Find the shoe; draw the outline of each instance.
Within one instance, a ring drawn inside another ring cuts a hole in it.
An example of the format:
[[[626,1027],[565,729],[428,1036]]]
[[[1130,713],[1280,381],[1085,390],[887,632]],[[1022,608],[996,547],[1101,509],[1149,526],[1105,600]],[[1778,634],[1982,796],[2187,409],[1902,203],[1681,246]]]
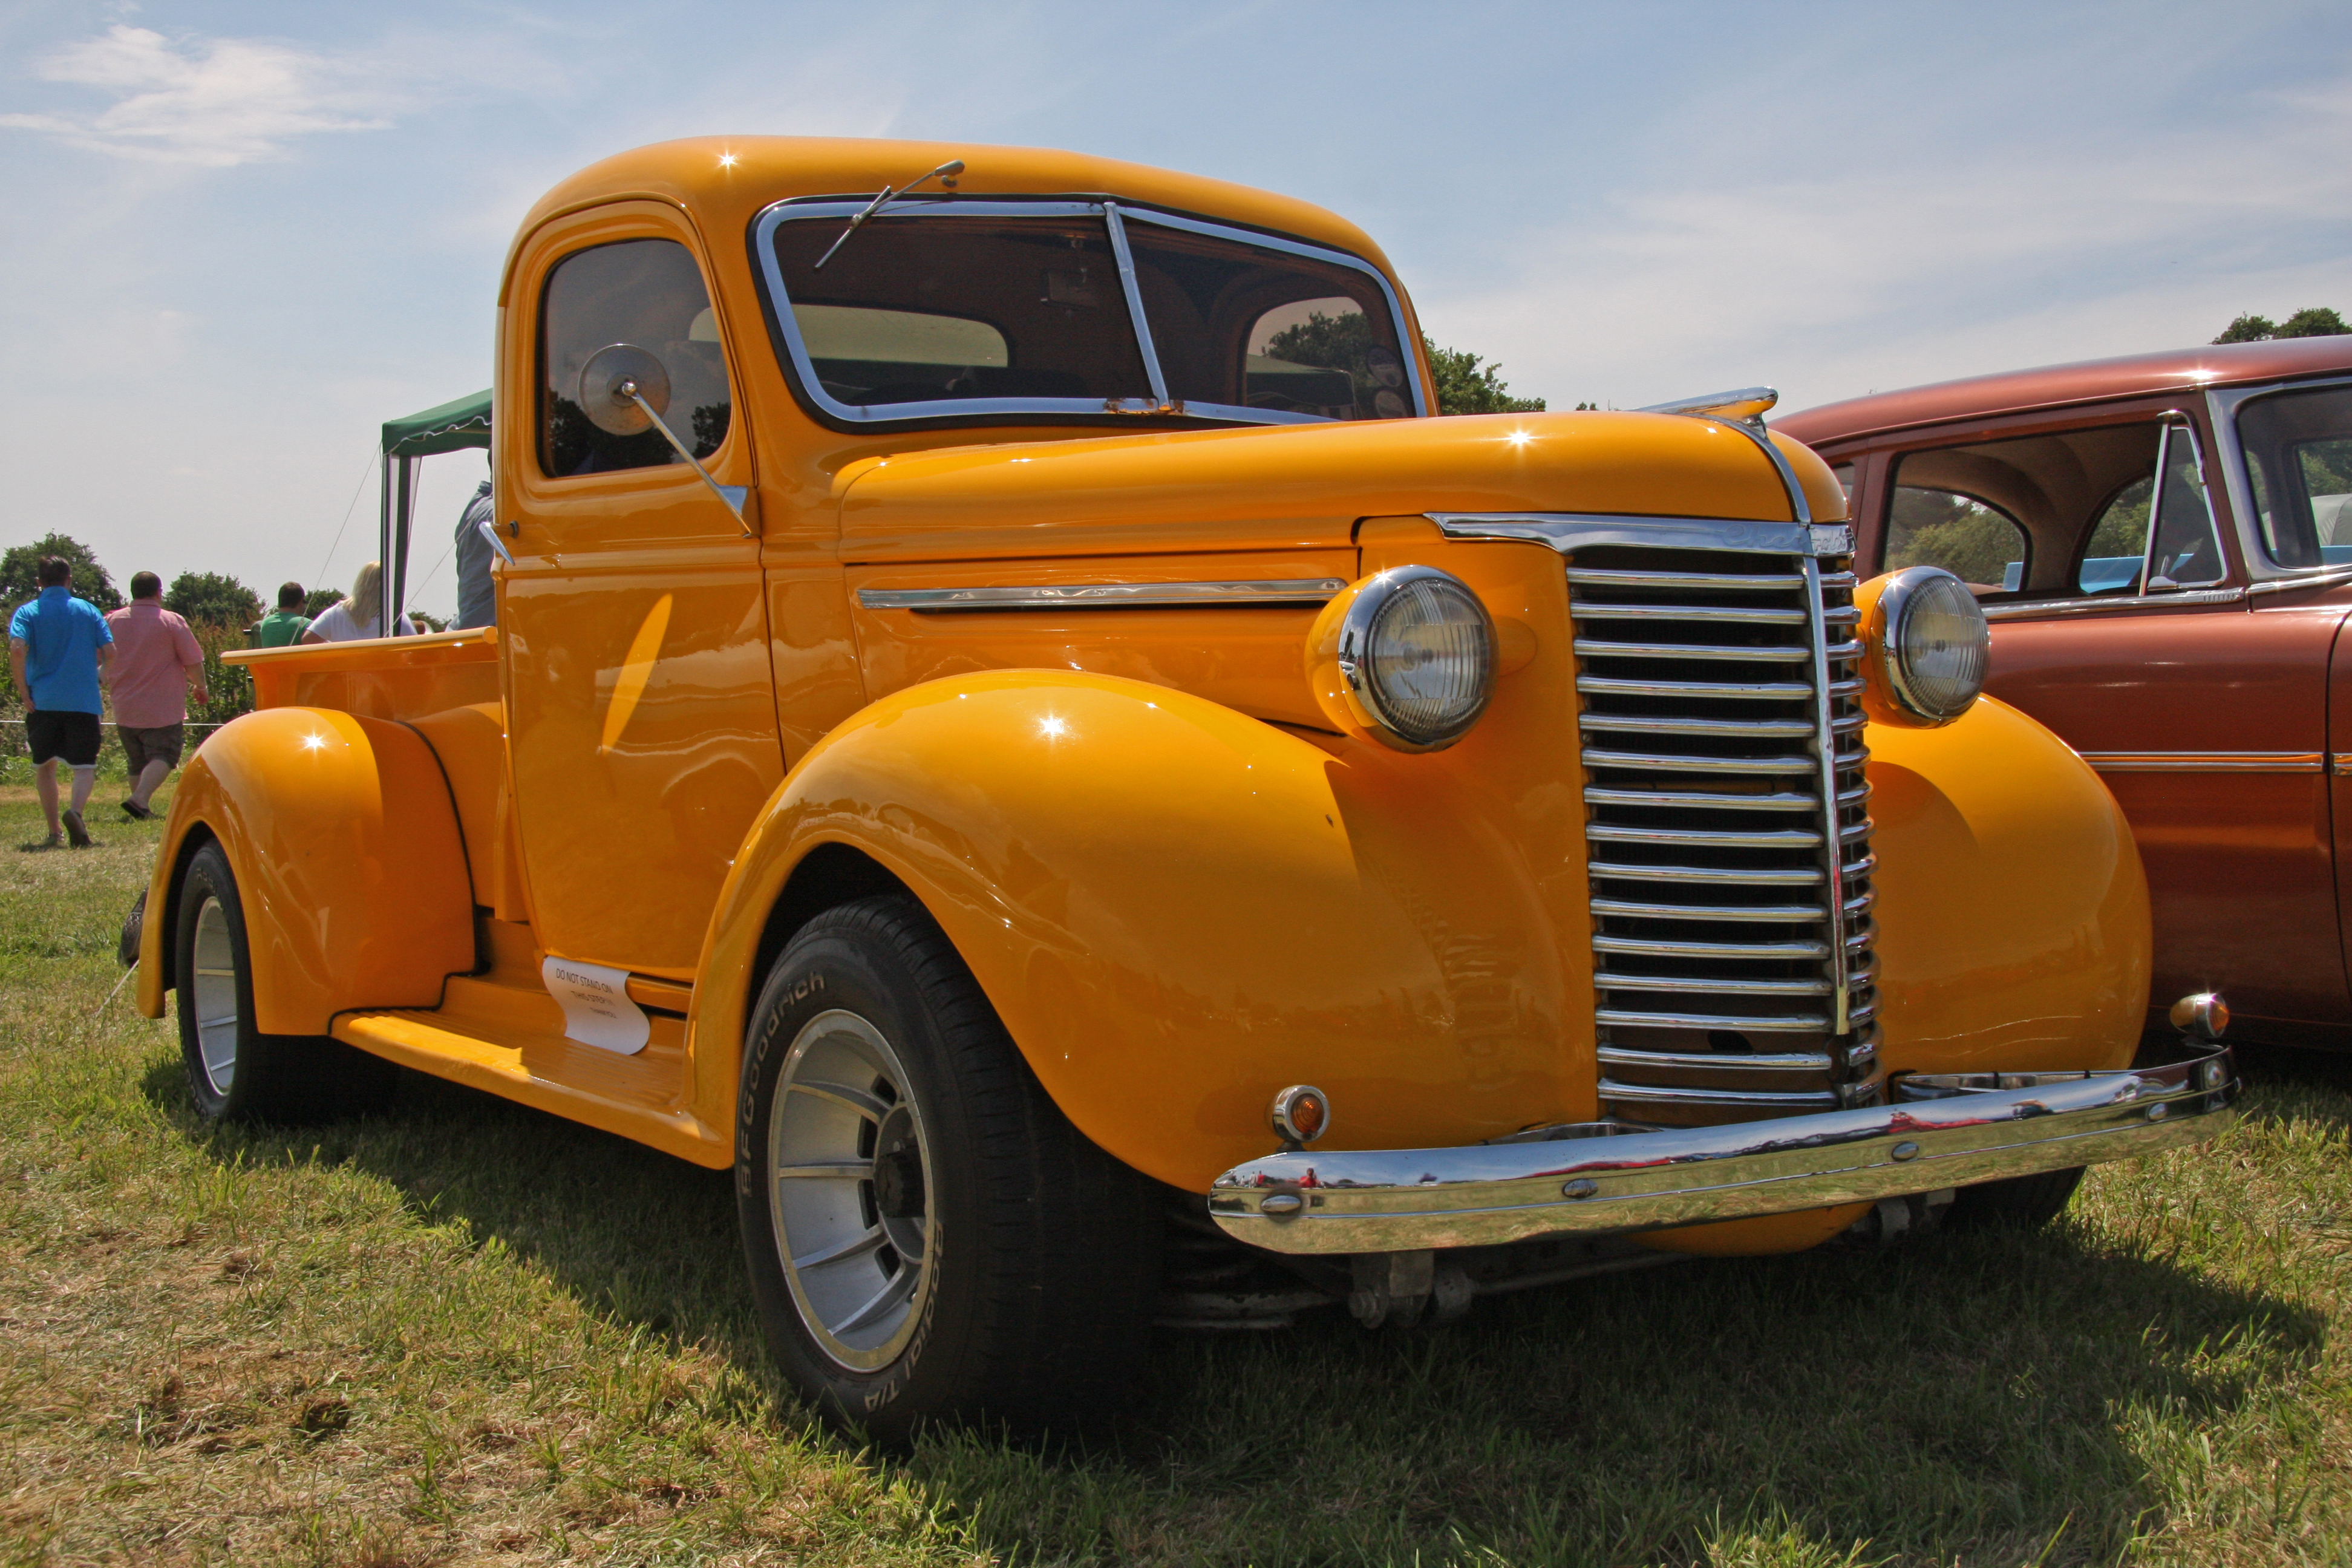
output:
[[[77,848],[90,847],[92,841],[79,812],[68,807],[59,815],[72,847]]]
[[[152,819],[155,814],[152,809],[129,799],[125,799],[121,804],[121,808],[126,815],[133,819],[144,821]]]

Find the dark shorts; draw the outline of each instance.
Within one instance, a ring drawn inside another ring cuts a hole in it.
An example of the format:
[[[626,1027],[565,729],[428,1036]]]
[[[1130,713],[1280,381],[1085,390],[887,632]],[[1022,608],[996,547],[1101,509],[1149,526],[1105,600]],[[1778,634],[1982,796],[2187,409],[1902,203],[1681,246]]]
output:
[[[184,742],[184,722],[166,726],[141,728],[117,725],[131,777],[135,781],[149,762],[161,760],[169,767],[176,767],[181,761]]]
[[[100,723],[98,714],[70,710],[37,710],[26,716],[26,733],[32,760],[37,764],[61,758],[71,767],[93,766],[97,762],[101,740]]]

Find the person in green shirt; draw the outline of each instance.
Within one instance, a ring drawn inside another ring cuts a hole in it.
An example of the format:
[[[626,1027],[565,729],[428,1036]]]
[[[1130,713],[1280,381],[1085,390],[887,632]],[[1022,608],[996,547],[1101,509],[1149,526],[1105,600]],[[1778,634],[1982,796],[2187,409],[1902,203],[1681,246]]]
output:
[[[278,595],[278,607],[255,625],[255,647],[267,648],[286,646],[299,642],[311,620],[302,613],[307,596],[301,584],[289,581],[281,584]]]

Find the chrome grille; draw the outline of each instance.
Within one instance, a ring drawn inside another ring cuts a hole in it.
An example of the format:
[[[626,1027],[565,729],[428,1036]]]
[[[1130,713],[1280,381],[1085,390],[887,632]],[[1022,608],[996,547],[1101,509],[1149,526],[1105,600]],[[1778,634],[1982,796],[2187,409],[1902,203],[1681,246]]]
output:
[[[1602,1099],[1614,1112],[1646,1121],[1710,1121],[1871,1102],[1875,1042],[1870,835],[1860,658],[1849,558],[1605,545],[1576,550],[1567,567],[1575,626]]]

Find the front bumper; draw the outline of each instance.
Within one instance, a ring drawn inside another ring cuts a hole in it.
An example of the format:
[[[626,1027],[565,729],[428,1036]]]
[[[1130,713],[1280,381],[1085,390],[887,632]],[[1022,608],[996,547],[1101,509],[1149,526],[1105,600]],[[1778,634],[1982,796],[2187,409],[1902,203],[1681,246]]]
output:
[[[1652,1129],[1615,1122],[1568,1123],[1484,1144],[1445,1149],[1279,1153],[1238,1166],[1216,1179],[1207,1199],[1211,1216],[1229,1236],[1259,1247],[1292,1254],[1355,1254],[1486,1246],[1550,1236],[1595,1236],[1737,1219],[1916,1194],[2128,1157],[2207,1140],[2230,1124],[2239,1083],[2229,1050],[2205,1047],[2182,1060],[2113,1072],[2024,1076],[2026,1087],[2002,1087],[1999,1076],[1896,1079],[1895,1104],[1695,1129]]]

